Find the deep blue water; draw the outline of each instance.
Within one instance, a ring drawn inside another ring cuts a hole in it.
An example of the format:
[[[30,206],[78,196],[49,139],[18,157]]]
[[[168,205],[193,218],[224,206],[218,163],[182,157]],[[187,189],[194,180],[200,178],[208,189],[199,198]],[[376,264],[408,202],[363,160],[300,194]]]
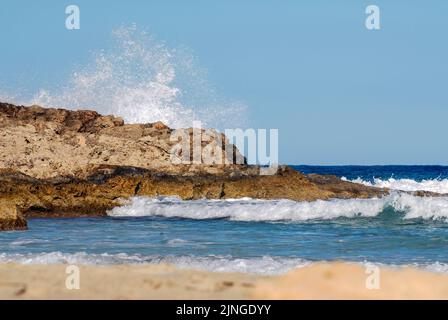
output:
[[[29,232],[0,232],[0,261],[37,262],[45,263],[64,262],[96,263],[105,264],[114,263],[171,262],[183,266],[199,267],[214,270],[230,270],[264,272],[280,272],[308,261],[337,260],[384,263],[395,265],[412,264],[448,272],[448,222],[443,217],[435,220],[422,217],[406,219],[406,213],[387,206],[379,214],[371,217],[356,216],[327,219],[314,218],[301,221],[280,220],[274,221],[235,221],[227,218],[215,219],[192,219],[159,216],[55,219],[29,219]],[[420,180],[429,179],[443,179],[448,173],[448,167],[306,167],[300,166],[300,170],[307,172],[334,174],[352,179],[379,177],[386,179],[392,177]],[[209,204],[203,204],[205,213]],[[227,209],[234,205],[226,203]],[[326,214],[324,206],[322,216]],[[200,218],[202,212],[196,212]]]
[[[400,165],[378,166],[354,166],[350,165],[338,166],[319,166],[297,165],[292,167],[304,173],[330,174],[351,179],[361,178],[366,181],[375,178],[387,179],[391,178],[400,179],[410,179],[418,181],[429,179],[448,179],[448,166],[439,166],[435,165],[431,166],[413,165],[406,166]]]

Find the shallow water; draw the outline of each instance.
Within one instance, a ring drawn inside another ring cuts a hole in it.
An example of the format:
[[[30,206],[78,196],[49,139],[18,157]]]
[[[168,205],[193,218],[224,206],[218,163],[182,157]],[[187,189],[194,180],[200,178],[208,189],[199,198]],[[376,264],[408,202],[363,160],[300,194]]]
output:
[[[228,201],[183,201],[173,198],[136,198],[127,206],[112,211],[107,218],[82,218],[30,219],[28,232],[0,232],[0,262],[41,263],[81,263],[98,264],[151,263],[168,262],[183,267],[190,267],[218,271],[236,271],[260,273],[280,273],[311,262],[337,260],[378,263],[392,265],[413,265],[435,271],[448,272],[448,198],[417,198],[398,194],[387,199],[361,200],[338,200],[303,203],[282,200],[274,201],[243,199]],[[413,181],[429,180],[440,181],[439,172],[432,172]],[[371,172],[365,176],[350,176],[346,179],[362,178],[366,181],[374,181]],[[407,176],[401,176],[400,179],[411,179],[411,173]],[[383,179],[391,178],[384,174]]]
[[[55,263],[59,262],[100,264],[169,262],[188,267],[198,267],[210,270],[276,273],[313,261],[326,260],[369,261],[395,265],[415,264],[423,267],[436,264],[448,264],[448,224],[444,222],[426,221],[419,219],[404,220],[391,209],[374,218],[341,218],[330,220],[312,220],[301,222],[251,222],[216,219],[197,220],[176,218],[152,217],[50,219],[30,219],[29,224],[30,230],[26,232],[8,232],[0,234],[0,261],[16,261],[24,263]]]

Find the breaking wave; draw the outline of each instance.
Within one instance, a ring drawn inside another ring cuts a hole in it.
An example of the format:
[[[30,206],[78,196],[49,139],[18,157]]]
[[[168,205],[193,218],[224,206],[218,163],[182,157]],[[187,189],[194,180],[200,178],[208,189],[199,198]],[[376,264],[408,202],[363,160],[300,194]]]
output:
[[[229,256],[218,256],[214,255],[206,256],[167,256],[155,255],[147,256],[135,254],[134,255],[122,253],[114,254],[103,253],[97,254],[82,252],[72,253],[50,252],[48,253],[40,253],[14,254],[0,253],[0,263],[39,264],[60,264],[95,265],[118,265],[127,264],[134,265],[157,264],[168,264],[173,265],[179,268],[202,270],[216,272],[237,272],[253,274],[270,275],[282,274],[294,269],[308,266],[319,261],[313,261],[295,257],[282,257],[268,256],[249,258],[237,258]],[[448,273],[448,264],[439,262],[431,262],[422,264],[416,263],[398,265],[394,264],[374,263],[379,266],[396,268],[407,267],[420,268],[431,272],[444,273]],[[364,261],[354,263],[363,265],[372,263]]]
[[[143,123],[161,121],[174,128],[191,127],[195,120],[201,121],[203,126],[212,127],[219,129],[245,126],[245,105],[239,102],[229,101],[219,96],[207,80],[206,72],[197,66],[195,59],[188,49],[172,49],[149,33],[139,29],[134,25],[119,28],[113,32],[113,44],[110,49],[98,51],[93,54],[93,62],[83,67],[77,67],[71,74],[67,82],[49,89],[41,89],[31,98],[20,98],[13,95],[0,95],[4,100],[27,105],[35,104],[47,107],[59,107],[71,109],[93,109],[103,114],[122,116],[127,123]]]
[[[218,272],[238,272],[260,274],[278,274],[286,272],[292,269],[302,267],[307,265],[311,262],[300,258],[286,257],[275,257],[267,256],[252,258],[236,258],[229,256],[163,256],[155,255],[147,256],[135,254],[131,255],[123,253],[115,254],[94,254],[82,252],[74,253],[51,252],[49,253],[40,253],[12,254],[0,253],[0,263],[41,264],[70,264],[93,265],[143,264],[171,264],[180,268],[195,269]]]
[[[183,201],[176,197],[159,197],[155,198],[139,197],[134,197],[123,206],[114,208],[108,212],[109,216],[120,217],[161,216],[194,219],[218,219],[225,218],[238,221],[302,221],[314,219],[321,219],[325,220],[338,218],[369,217],[376,217],[387,208],[391,208],[397,213],[403,214],[403,219],[412,219],[416,218],[448,221],[448,197],[418,197],[402,193],[394,193],[383,198],[363,199],[343,199],[321,200],[310,202],[298,202],[284,199],[276,200],[265,200],[245,198],[239,199],[215,200],[197,200]]]
[[[392,178],[386,179],[374,178],[373,181],[364,180],[360,178],[349,180],[343,177],[342,179],[348,181],[374,187],[387,188],[394,190],[409,191],[427,191],[439,193],[448,193],[448,179],[429,179],[418,181],[411,179],[396,179]]]

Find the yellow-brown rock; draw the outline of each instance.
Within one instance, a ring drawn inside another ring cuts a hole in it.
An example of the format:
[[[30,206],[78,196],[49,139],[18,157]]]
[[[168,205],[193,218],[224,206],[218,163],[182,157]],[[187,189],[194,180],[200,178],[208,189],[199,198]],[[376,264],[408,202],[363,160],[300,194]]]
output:
[[[20,212],[16,206],[15,201],[9,201],[5,199],[0,199],[0,230],[4,231],[11,230],[27,230],[27,223]]]

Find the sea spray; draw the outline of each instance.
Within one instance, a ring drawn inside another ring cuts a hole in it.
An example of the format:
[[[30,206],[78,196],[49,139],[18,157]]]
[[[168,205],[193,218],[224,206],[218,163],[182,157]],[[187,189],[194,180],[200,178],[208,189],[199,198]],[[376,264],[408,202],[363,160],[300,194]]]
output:
[[[161,121],[173,128],[192,127],[193,120],[200,120],[205,126],[220,129],[239,127],[244,127],[246,120],[245,114],[246,108],[243,103],[226,99],[220,96],[207,81],[206,72],[198,66],[196,60],[189,50],[180,48],[172,49],[149,33],[138,29],[135,25],[121,27],[113,31],[113,44],[109,49],[99,50],[93,53],[92,62],[85,66],[77,67],[61,85],[54,84],[51,88],[41,88],[32,98],[20,96],[18,92],[0,94],[3,100],[28,105],[36,104],[47,107],[58,107],[70,109],[92,109],[106,115],[111,114],[123,117],[127,123],[144,123]]]

